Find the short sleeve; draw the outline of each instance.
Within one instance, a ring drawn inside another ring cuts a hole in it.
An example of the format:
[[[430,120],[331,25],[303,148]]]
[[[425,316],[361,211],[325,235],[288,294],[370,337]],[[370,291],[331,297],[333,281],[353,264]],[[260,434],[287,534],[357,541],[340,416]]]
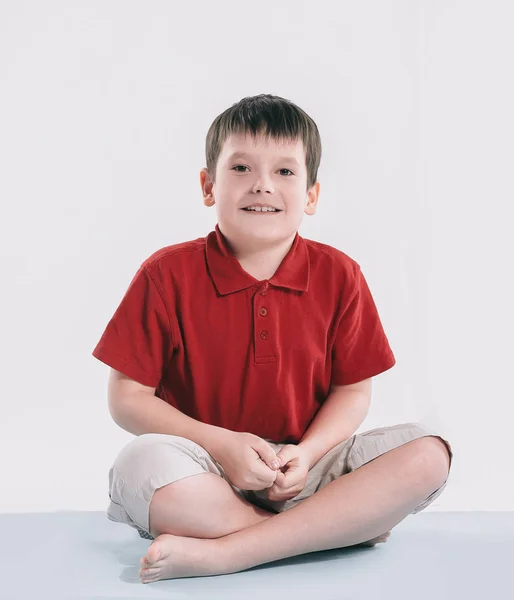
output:
[[[377,375],[389,369],[395,365],[396,361],[383,328],[376,306],[364,276],[359,266],[357,266],[352,286],[353,290],[348,293],[349,299],[343,306],[332,354],[332,370],[331,383],[338,385],[349,385]]]
[[[173,344],[170,321],[167,310],[160,292],[146,267],[142,265],[132,280],[119,305],[92,353],[94,357],[144,385],[157,387],[162,377],[162,373],[172,356]]]

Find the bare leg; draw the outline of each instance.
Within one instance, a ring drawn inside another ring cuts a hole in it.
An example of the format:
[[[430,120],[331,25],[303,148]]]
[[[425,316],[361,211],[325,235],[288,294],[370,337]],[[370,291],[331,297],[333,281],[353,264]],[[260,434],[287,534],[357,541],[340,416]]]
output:
[[[145,569],[140,574],[142,581],[147,582],[169,578],[208,575],[237,572],[261,564],[305,553],[354,545],[372,539],[397,525],[447,479],[449,466],[449,456],[445,444],[436,437],[424,437],[409,442],[382,455],[358,469],[335,480],[294,508],[219,539],[203,540],[163,535],[153,542],[142,562]]]
[[[205,473],[184,478],[156,490],[150,503],[149,516],[149,533],[155,538],[163,534],[208,539],[219,538],[252,526],[271,517],[275,514],[252,504],[235,492],[226,480],[213,473]],[[366,541],[363,545],[371,546],[388,539],[388,531],[376,539]]]
[[[213,473],[203,473],[182,479],[156,490],[150,504],[149,517],[149,533],[156,538],[163,533],[198,538],[219,538],[256,524],[276,514],[269,512],[251,504],[235,492],[226,480]]]

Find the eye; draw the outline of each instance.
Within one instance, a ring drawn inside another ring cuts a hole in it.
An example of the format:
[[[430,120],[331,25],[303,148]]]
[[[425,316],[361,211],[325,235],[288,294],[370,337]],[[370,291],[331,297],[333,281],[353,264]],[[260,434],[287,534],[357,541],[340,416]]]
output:
[[[243,165],[237,165],[233,167],[232,170],[238,169],[240,167],[244,169],[247,169],[247,167]],[[287,171],[293,175],[294,175],[294,173],[288,169],[285,168],[280,170],[281,171]],[[238,171],[236,172],[240,172],[242,171]]]

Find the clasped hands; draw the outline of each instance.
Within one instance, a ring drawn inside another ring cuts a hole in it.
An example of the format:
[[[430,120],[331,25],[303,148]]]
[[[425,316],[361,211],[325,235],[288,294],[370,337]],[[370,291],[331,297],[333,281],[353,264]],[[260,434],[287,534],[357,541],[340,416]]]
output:
[[[276,472],[276,479],[272,486],[266,489],[267,495],[267,499],[271,501],[285,501],[293,498],[299,494],[305,486],[310,465],[310,458],[307,453],[301,446],[289,444],[283,447],[277,454],[280,465]]]

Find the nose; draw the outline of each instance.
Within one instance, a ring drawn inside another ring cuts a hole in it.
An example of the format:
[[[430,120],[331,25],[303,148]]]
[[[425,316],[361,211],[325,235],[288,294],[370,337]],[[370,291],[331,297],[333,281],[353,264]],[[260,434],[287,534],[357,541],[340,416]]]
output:
[[[266,192],[271,192],[271,194],[274,190],[274,189],[272,185],[269,181],[265,180],[264,181],[260,180],[261,181],[256,182],[254,186],[253,187],[253,192],[261,191]]]
[[[261,191],[264,193],[268,192],[269,193],[273,193],[273,189],[271,185],[266,186],[262,185],[255,185],[253,191],[254,193],[261,192]]]

